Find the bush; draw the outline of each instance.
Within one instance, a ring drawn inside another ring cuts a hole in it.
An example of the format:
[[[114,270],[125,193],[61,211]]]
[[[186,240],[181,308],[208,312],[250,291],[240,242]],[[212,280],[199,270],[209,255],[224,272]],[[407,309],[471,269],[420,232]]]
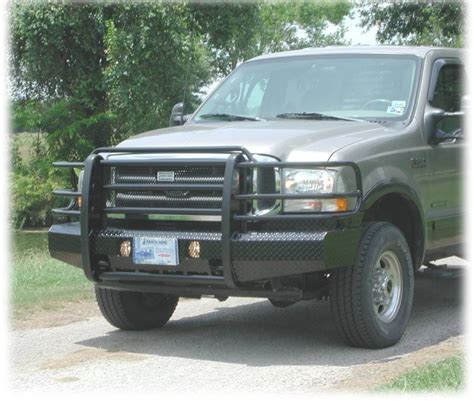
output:
[[[46,145],[41,142],[42,137],[38,137],[34,134],[23,133],[14,135],[11,148],[12,155],[11,190],[11,218],[12,224],[15,228],[34,227],[49,225],[52,220],[51,209],[61,205],[64,200],[53,197],[52,192],[55,188],[68,187],[68,179],[67,172],[51,168],[52,161],[46,156]]]
[[[56,203],[51,194],[54,189],[61,187],[61,180],[54,176],[51,171],[47,172],[28,170],[26,174],[22,172],[12,172],[12,221],[15,228],[33,227],[49,225],[51,221],[51,209],[54,203]]]
[[[78,161],[83,161],[95,147],[105,146],[110,142],[111,122],[114,118],[113,114],[109,112],[98,112],[94,114],[87,114],[84,107],[74,98],[48,102],[30,101],[12,103],[12,114],[13,135],[11,143],[11,193],[12,197],[11,216],[12,223],[15,228],[32,227],[39,227],[50,225],[52,221],[51,209],[65,204],[65,199],[53,197],[52,193],[53,189],[70,187],[69,171],[62,169],[56,169],[52,168],[52,162],[61,160]]]

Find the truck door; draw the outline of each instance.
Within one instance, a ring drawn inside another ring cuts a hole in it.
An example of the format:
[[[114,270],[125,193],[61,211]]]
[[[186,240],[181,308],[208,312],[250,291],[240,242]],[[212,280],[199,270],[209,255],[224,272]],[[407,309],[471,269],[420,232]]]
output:
[[[428,229],[428,247],[434,249],[449,247],[462,243],[462,187],[463,183],[462,164],[462,157],[465,144],[461,136],[459,139],[450,139],[437,144],[431,144],[428,150],[428,157],[430,169],[429,188],[429,207],[427,211]],[[437,59],[433,65],[433,69],[428,98],[430,106],[449,112],[461,111],[461,102],[464,92],[464,86],[465,70],[463,64],[457,59]],[[462,120],[460,116],[442,119],[436,127],[447,133],[451,133],[462,128]]]

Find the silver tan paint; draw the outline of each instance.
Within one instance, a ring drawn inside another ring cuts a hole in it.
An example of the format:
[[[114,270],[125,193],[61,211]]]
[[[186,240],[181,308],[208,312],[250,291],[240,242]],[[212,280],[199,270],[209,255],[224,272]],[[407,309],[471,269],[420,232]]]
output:
[[[363,178],[363,193],[367,194],[380,183],[392,180],[403,183],[414,190],[420,201],[428,239],[434,221],[461,217],[461,201],[460,190],[446,192],[446,183],[458,183],[453,187],[460,188],[461,176],[460,161],[463,142],[430,145],[424,124],[425,112],[433,62],[439,58],[465,59],[461,49],[386,46],[364,47],[356,46],[301,50],[257,57],[247,62],[297,56],[322,56],[332,54],[363,54],[412,55],[420,58],[421,66],[412,115],[404,122],[383,124],[369,122],[290,120],[197,123],[191,120],[183,126],[154,130],[130,138],[118,145],[125,147],[160,147],[241,145],[256,154],[270,155],[283,161],[354,161],[360,166]],[[414,169],[412,165],[413,159],[426,161],[426,167]],[[443,246],[453,244],[460,239],[455,236],[444,239]],[[428,249],[438,247],[435,237],[425,243]]]

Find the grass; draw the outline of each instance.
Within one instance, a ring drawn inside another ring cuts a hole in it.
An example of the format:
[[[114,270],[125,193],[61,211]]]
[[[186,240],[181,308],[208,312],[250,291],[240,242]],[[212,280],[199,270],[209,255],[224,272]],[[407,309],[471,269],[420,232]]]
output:
[[[46,233],[19,233],[14,236],[14,248],[12,253],[11,286],[11,298],[14,317],[20,317],[40,309],[56,309],[66,302],[92,299],[92,284],[86,280],[82,270],[53,259],[48,253]]]
[[[417,392],[428,391],[432,392],[447,391],[453,391],[462,389],[464,376],[463,373],[463,358],[459,355],[458,355],[441,360],[440,362],[429,364],[425,366],[411,370],[395,379],[390,383],[378,388],[378,390],[400,391],[409,392]]]

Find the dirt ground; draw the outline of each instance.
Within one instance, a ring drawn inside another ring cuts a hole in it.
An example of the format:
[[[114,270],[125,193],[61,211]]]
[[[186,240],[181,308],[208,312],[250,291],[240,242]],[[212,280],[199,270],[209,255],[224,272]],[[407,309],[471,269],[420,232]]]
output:
[[[48,328],[66,325],[84,320],[96,316],[100,316],[100,311],[95,301],[77,301],[73,302],[61,303],[61,304],[49,309],[44,309],[34,308],[30,310],[21,312],[19,315],[21,315],[11,319],[11,330],[23,330],[43,328]]]
[[[462,300],[462,278],[450,274],[417,278],[413,311],[406,333],[397,345],[383,350],[367,350],[348,347],[340,340],[332,321],[328,302],[302,302],[284,309],[274,308],[267,300],[234,298],[222,303],[214,299],[182,300],[170,321],[163,329],[143,332],[123,332],[112,327],[100,316],[98,308],[93,302],[72,302],[54,310],[38,310],[12,322],[10,339],[11,387],[17,390],[83,390],[86,386],[100,390],[121,390],[154,391],[158,388],[166,391],[203,392],[236,391],[286,393],[313,393],[318,390],[365,391],[390,381],[407,370],[457,354],[462,354],[464,346]]]

